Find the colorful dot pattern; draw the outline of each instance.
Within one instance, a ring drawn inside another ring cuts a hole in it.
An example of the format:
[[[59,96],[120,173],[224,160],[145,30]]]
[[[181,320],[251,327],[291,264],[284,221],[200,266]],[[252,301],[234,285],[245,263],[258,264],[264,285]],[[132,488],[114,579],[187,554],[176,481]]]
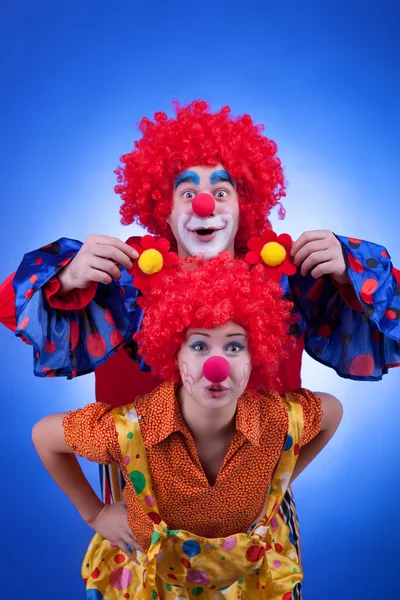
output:
[[[246,479],[250,501],[246,501],[245,510],[253,514],[251,490],[260,486],[249,484],[249,464],[259,480],[264,477],[259,471],[262,448],[274,449],[267,441],[268,432],[272,432],[279,447],[275,462],[267,477],[269,483],[273,467],[278,463],[264,518],[257,518],[265,509],[266,486],[260,509],[256,511],[256,525],[249,530],[248,525],[254,520],[248,515],[242,531],[234,525],[226,537],[224,533],[206,537],[186,527],[192,515],[184,515],[175,505],[182,491],[170,475],[168,457],[164,456],[164,471],[154,470],[150,456],[153,448],[160,447],[170,454],[170,447],[163,443],[169,439],[181,439],[176,445],[182,469],[191,461],[181,415],[177,410],[174,384],[163,384],[151,394],[138,399],[135,405],[107,411],[107,406],[92,405],[70,414],[64,421],[67,443],[81,455],[98,460],[117,460],[127,482],[124,491],[131,528],[140,543],[149,550],[147,569],[145,556],[141,555],[142,572],[131,563],[126,568],[122,564],[121,551],[96,534],[84,559],[83,575],[89,589],[95,589],[105,594],[103,598],[114,598],[110,591],[116,582],[130,593],[132,588],[139,587],[144,572],[155,589],[165,597],[176,597],[176,585],[183,585],[182,598],[200,595],[208,599],[210,593],[220,593],[225,585],[224,597],[233,598],[239,589],[254,588],[255,595],[259,581],[266,585],[270,579],[268,564],[276,580],[286,581],[285,572],[290,566],[292,587],[302,580],[301,568],[296,579],[292,577],[293,563],[298,569],[298,558],[289,539],[289,530],[278,512],[297,458],[295,448],[309,440],[319,431],[322,412],[320,400],[308,391],[300,390],[293,394],[290,405],[278,395],[244,394],[238,407],[237,427],[242,441],[226,464],[238,461],[233,471]],[[235,491],[224,485],[219,499],[221,512],[225,519],[231,503],[236,503],[237,511],[241,506]],[[168,481],[171,496],[176,502],[166,502],[164,511],[159,501],[157,476]],[[203,519],[209,518],[216,506],[215,499],[203,507]],[[238,584],[238,566],[243,563],[243,584]],[[240,457],[241,449],[253,449],[248,456]],[[169,520],[178,514],[183,518],[179,524]],[[174,595],[168,594],[167,584],[173,587]],[[245,466],[243,473],[239,467],[243,458]],[[132,580],[124,570],[129,567]],[[96,431],[86,432],[88,426]],[[194,493],[190,488],[183,493]],[[104,576],[94,570],[99,568]]]

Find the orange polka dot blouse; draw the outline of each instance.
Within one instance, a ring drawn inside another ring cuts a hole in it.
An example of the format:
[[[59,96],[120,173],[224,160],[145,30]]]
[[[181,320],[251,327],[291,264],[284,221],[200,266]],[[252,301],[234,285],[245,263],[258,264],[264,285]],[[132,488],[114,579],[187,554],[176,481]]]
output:
[[[280,395],[275,392],[264,394],[246,392],[239,398],[236,416],[236,431],[214,485],[210,486],[199,460],[193,438],[181,415],[173,383],[163,383],[151,393],[137,398],[133,404],[140,419],[140,425],[160,513],[170,529],[183,529],[204,537],[226,537],[239,532],[245,532],[261,512],[269,489],[274,468],[281,454],[288,428],[288,415]],[[72,412],[64,419],[65,440],[68,446],[77,454],[89,460],[102,464],[117,463],[125,478],[124,498],[128,507],[128,520],[135,537],[144,548],[148,548],[152,532],[152,526],[139,503],[129,478],[129,472],[134,470],[134,465],[127,465],[121,453],[113,415],[123,414],[122,410],[102,403],[95,403]],[[304,424],[303,445],[307,443],[320,431],[322,415],[321,401],[310,391],[302,389],[291,392],[292,398],[302,405]]]

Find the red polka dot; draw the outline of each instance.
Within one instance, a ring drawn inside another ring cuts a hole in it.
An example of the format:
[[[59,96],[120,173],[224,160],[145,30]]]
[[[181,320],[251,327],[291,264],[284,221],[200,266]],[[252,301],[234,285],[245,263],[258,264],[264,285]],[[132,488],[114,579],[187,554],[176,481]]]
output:
[[[307,298],[312,301],[314,301],[314,302],[318,300],[323,290],[325,283],[324,279],[320,278],[312,288],[311,288],[307,294]]]
[[[396,312],[394,310],[390,309],[389,309],[385,311],[385,316],[390,320],[395,320],[396,318]]]
[[[177,578],[174,574],[170,573],[166,576],[169,578],[176,581],[177,579]]]
[[[318,331],[318,335],[323,338],[327,338],[331,335],[332,331],[328,324],[323,324],[319,327]]]
[[[30,320],[30,318],[28,317],[24,317],[24,318],[20,324],[19,327],[19,329],[23,329],[29,324]]]
[[[155,512],[149,512],[148,515],[151,520],[156,524],[157,524],[161,523],[162,519],[160,515],[161,514],[159,514]]]
[[[68,258],[64,259],[64,260],[60,262],[59,266],[64,267],[70,263],[70,259]]]
[[[32,297],[34,292],[32,288],[31,288],[27,290],[24,295],[27,300],[28,300]]]
[[[212,590],[213,590],[217,587],[215,585],[211,585],[210,588]]]
[[[105,318],[106,320],[110,325],[115,326],[115,322],[113,317],[109,309],[106,309],[104,313]]]
[[[313,311],[312,316],[313,317],[314,317],[318,315],[319,313],[319,307],[317,306],[316,305]]]
[[[376,279],[370,278],[363,282],[360,293],[360,295],[362,299],[365,303],[370,304],[373,302],[373,298],[372,294],[374,293],[378,286],[378,282]]]
[[[379,342],[380,340],[380,331],[377,329],[376,329],[372,332],[371,337],[372,341],[375,342]]]
[[[354,358],[351,362],[349,371],[351,375],[356,376],[368,376],[372,375],[375,367],[373,355],[365,354],[364,355],[360,355]]]
[[[281,553],[283,550],[283,548],[281,544],[279,543],[275,543],[275,548],[276,552]]]
[[[361,241],[363,241],[356,238],[349,238],[351,237],[348,238],[349,242],[350,242],[354,244],[361,244]]]
[[[37,275],[33,274],[35,275],[33,275],[30,277],[30,281],[32,284],[36,283],[38,279]]]
[[[44,348],[46,352],[51,354],[55,352],[56,350],[56,344],[51,340],[47,340],[45,344]]]
[[[267,541],[266,543],[266,552],[270,551],[272,548],[272,547]]]
[[[140,458],[140,454],[136,454],[136,459],[139,459]]]
[[[96,332],[89,335],[87,339],[86,344],[89,354],[94,357],[101,357],[105,354],[106,350],[106,343],[104,339],[100,333]]]
[[[391,273],[395,278],[398,284],[400,285],[400,270],[399,270],[394,267],[393,266]]]
[[[292,594],[291,592],[287,592],[282,596],[282,600],[291,600],[292,598]]]
[[[100,573],[100,570],[97,566],[97,569],[96,567],[92,573],[92,577],[93,579],[97,579],[99,577]]]
[[[386,252],[388,251],[382,251],[381,254],[382,257],[388,258],[389,256],[390,255]]]
[[[298,299],[299,298],[303,295],[302,294],[300,287],[296,286],[294,286],[294,291]]]
[[[353,257],[351,253],[348,253],[347,255],[349,266],[352,270],[358,273],[360,273],[364,272],[364,268],[362,264],[358,259]]]
[[[39,257],[35,262],[36,262],[36,265],[40,265],[43,261],[43,258]]]
[[[185,558],[181,558],[181,562],[184,567],[188,569],[191,568],[191,564],[190,561]]]
[[[130,594],[129,593],[125,593],[124,596],[124,598],[130,598]]]
[[[71,349],[74,350],[77,346],[79,342],[80,337],[79,326],[78,322],[74,321],[70,321],[70,337]]]
[[[115,347],[123,342],[123,337],[121,333],[116,329],[110,333],[110,342],[113,347]]]
[[[293,452],[296,457],[299,454],[300,448],[299,444],[295,444],[294,447]]]
[[[246,552],[246,559],[250,562],[256,562],[260,560],[261,560],[265,553],[265,549],[263,547],[259,546],[251,546]]]
[[[117,564],[122,564],[125,560],[126,559],[124,555],[122,554],[118,554],[116,555],[115,555],[114,559]]]

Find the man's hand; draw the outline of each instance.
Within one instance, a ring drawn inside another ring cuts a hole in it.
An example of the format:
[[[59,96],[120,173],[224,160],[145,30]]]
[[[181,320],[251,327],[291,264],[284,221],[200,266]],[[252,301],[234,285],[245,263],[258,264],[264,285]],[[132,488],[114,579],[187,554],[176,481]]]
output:
[[[74,289],[82,289],[86,288],[93,282],[109,284],[114,280],[119,280],[121,273],[117,265],[118,264],[122,265],[129,269],[133,266],[133,259],[138,258],[138,253],[128,245],[119,239],[114,237],[92,234],[87,239],[73,260],[58,273],[57,277],[61,285],[58,295],[64,295]]]
[[[347,273],[347,268],[343,256],[341,244],[332,232],[327,230],[312,230],[304,233],[295,241],[292,247],[291,253],[295,266],[301,265],[301,273],[304,277],[311,269],[311,276],[316,279],[324,275],[332,275],[337,282],[342,284],[350,282]]]
[[[96,516],[86,521],[87,524],[106,539],[114,543],[128,556],[137,564],[140,563],[132,553],[129,547],[133,547],[143,553],[144,551],[135,539],[129,526],[127,518],[127,508],[124,502],[122,501],[111,505],[105,504],[97,514]]]

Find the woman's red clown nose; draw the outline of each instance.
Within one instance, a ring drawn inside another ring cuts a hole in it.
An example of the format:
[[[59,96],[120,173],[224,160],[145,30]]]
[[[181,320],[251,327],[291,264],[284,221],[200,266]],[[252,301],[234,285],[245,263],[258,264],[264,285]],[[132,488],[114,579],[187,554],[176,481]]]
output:
[[[213,356],[206,360],[203,366],[203,374],[206,379],[212,383],[220,383],[224,381],[228,378],[230,371],[230,365],[228,361],[224,358],[219,356]]]
[[[195,215],[199,217],[204,218],[210,216],[214,212],[215,208],[215,201],[212,195],[205,193],[203,193],[196,196],[195,197],[192,202],[192,209]]]

